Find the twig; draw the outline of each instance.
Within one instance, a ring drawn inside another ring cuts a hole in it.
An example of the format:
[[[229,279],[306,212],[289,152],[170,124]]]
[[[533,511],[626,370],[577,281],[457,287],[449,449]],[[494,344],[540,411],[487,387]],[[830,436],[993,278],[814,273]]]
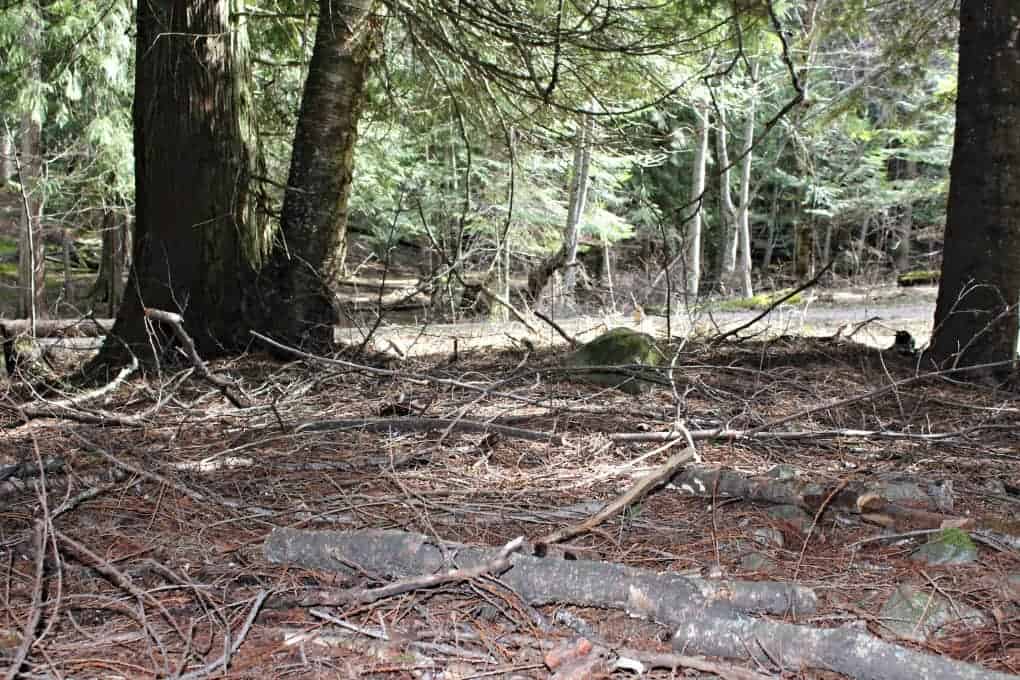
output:
[[[555,330],[560,336],[564,338],[571,347],[576,347],[577,343],[577,339],[568,335],[562,327],[549,317],[543,313],[537,310],[532,310],[532,313],[538,318]]]
[[[317,605],[365,604],[408,592],[435,587],[443,584],[466,581],[490,574],[500,574],[511,567],[510,556],[521,549],[524,543],[524,537],[518,537],[505,544],[496,558],[473,567],[466,567],[428,575],[416,576],[399,580],[388,585],[375,588],[355,589],[335,593],[336,601],[323,601],[324,598],[318,598]],[[322,617],[314,610],[310,611],[315,615]]]
[[[42,597],[44,578],[44,570],[47,536],[46,526],[43,520],[37,520],[35,524],[34,539],[33,543],[36,553],[35,574],[30,613],[22,630],[22,639],[5,676],[6,680],[14,680],[18,675],[35,640],[35,631],[39,624],[42,614]]]
[[[150,308],[145,308],[145,317],[170,325],[175,335],[182,345],[190,361],[202,377],[212,384],[219,388],[222,394],[237,408],[247,408],[250,404],[240,388],[234,382],[215,375],[209,370],[207,365],[198,354],[194,342],[184,329],[182,317],[178,314],[162,310]],[[235,395],[235,389],[239,394]]]
[[[680,467],[694,458],[696,454],[694,447],[691,445],[674,455],[656,470],[642,478],[599,511],[581,523],[561,528],[535,541],[536,545],[554,544],[568,539],[590,530],[642,498],[653,488],[672,477]]]
[[[833,259],[811,279],[775,301],[759,314],[749,321],[737,327],[719,335],[712,340],[710,344],[719,344],[729,337],[737,334],[753,325],[769,314],[777,307],[789,299],[803,291],[817,284],[823,275],[835,265],[835,259]]]
[[[179,676],[179,680],[197,680],[213,673],[221,667],[226,667],[229,663],[230,659],[236,652],[244,641],[265,601],[271,592],[262,590],[256,596],[249,613],[241,629],[228,649],[218,658],[202,668]]]
[[[413,431],[458,430],[473,432],[493,432],[512,438],[536,441],[545,441],[561,446],[565,443],[564,437],[559,434],[518,428],[494,423],[462,419],[411,417],[396,417],[377,419],[347,419],[306,422],[296,428],[295,432],[322,432],[355,429],[362,429],[373,432],[385,432],[393,430]]]

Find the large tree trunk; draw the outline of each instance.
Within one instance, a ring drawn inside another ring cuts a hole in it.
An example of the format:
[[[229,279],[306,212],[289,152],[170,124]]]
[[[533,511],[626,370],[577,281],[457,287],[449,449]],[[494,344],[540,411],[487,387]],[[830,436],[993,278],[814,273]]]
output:
[[[697,128],[695,143],[695,154],[693,162],[691,194],[692,214],[686,221],[683,245],[685,258],[686,295],[688,302],[693,302],[698,297],[701,271],[701,245],[702,215],[709,136],[709,109],[707,105],[698,104],[694,110]]]
[[[261,293],[274,313],[268,327],[276,338],[290,343],[316,347],[332,346],[334,326],[339,319],[336,291],[346,253],[346,231],[358,121],[361,114],[371,47],[377,32],[374,17],[365,4],[320,0],[316,38],[300,109],[282,215],[280,240],[260,278]]]
[[[0,190],[3,190],[16,173],[14,158],[14,138],[6,124],[0,131]]]
[[[18,164],[20,177],[22,202],[20,220],[18,278],[19,287],[18,316],[29,319],[34,329],[35,320],[46,316],[44,244],[42,230],[43,191],[40,180],[42,172],[41,122],[30,110],[23,113],[20,130],[20,154]],[[33,1],[26,5],[26,23],[24,33],[24,43],[28,66],[25,78],[32,82],[41,82],[42,74],[40,49],[41,31],[38,9]]]
[[[1016,360],[1018,328],[1017,304],[1020,299],[1020,55],[1017,43],[1018,22],[1016,0],[962,0],[960,13],[959,62],[957,108],[942,271],[936,307],[930,355],[939,364],[974,365],[992,361]]]
[[[128,233],[127,220],[112,210],[107,210],[103,216],[101,258],[99,271],[92,295],[98,301],[107,302],[110,316],[115,315],[124,293],[124,273],[128,260]]]
[[[249,344],[244,294],[264,245],[264,233],[253,214],[249,180],[256,154],[250,144],[253,130],[247,43],[241,0],[147,0],[138,4],[137,19],[135,94],[133,113],[136,187],[136,222],[131,274],[112,334],[98,361],[120,360],[123,346],[151,361],[143,308],[150,307],[181,313],[199,352],[206,356],[232,352]]]
[[[564,244],[566,267],[563,279],[565,295],[569,297],[573,295],[576,283],[577,256],[579,237],[579,225],[585,209],[589,183],[589,174],[594,122],[592,113],[579,114],[579,120],[569,194],[567,221],[564,234]]]

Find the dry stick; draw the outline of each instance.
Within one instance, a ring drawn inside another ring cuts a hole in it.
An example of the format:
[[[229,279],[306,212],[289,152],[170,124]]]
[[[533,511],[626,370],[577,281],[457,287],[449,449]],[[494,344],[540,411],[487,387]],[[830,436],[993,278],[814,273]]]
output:
[[[811,279],[781,298],[775,301],[759,314],[749,321],[716,337],[712,340],[712,344],[718,344],[729,337],[737,334],[753,325],[758,321],[770,314],[773,310],[787,300],[801,292],[817,284],[820,279],[827,271],[833,267],[835,260],[833,259]]]
[[[385,432],[393,430],[411,431],[458,430],[473,432],[493,432],[512,438],[536,441],[547,441],[556,445],[564,445],[565,441],[562,435],[549,432],[530,430],[486,422],[463,419],[412,417],[393,417],[395,418],[344,419],[306,422],[296,428],[295,433],[312,432],[322,432],[353,429],[362,429],[373,432]]]
[[[448,583],[467,581],[490,574],[500,574],[511,567],[510,556],[521,549],[524,543],[524,537],[518,537],[506,543],[495,559],[477,566],[454,569],[444,572],[402,579],[388,585],[375,588],[354,589],[335,593],[335,601],[323,601],[321,592],[315,603],[322,605],[366,604],[397,595],[418,590],[431,588]]]
[[[183,642],[187,642],[189,638],[185,634],[178,623],[157,598],[135,585],[131,579],[101,557],[82,544],[62,532],[55,530],[55,535],[76,558],[85,563],[89,563],[99,572],[108,578],[115,585],[130,593],[141,601],[146,601],[155,606],[180,637]]]
[[[6,680],[14,680],[19,673],[35,640],[35,630],[38,626],[42,615],[42,607],[41,602],[43,589],[45,560],[47,536],[46,525],[42,520],[37,520],[35,524],[34,539],[34,545],[36,552],[35,578],[32,597],[30,614],[23,627],[21,643],[16,652],[5,676]]]
[[[175,335],[181,343],[190,361],[202,377],[212,384],[219,388],[222,394],[237,408],[246,408],[250,405],[242,390],[233,382],[211,373],[206,364],[197,353],[194,342],[184,329],[181,315],[167,311],[151,308],[145,308],[145,317],[170,325]],[[235,389],[243,394],[240,396],[233,393]]]
[[[536,540],[535,544],[554,544],[586,532],[595,527],[642,498],[656,486],[672,477],[680,467],[694,458],[696,454],[694,447],[690,445],[683,450],[675,454],[656,470],[638,481],[599,511],[581,523],[561,528]]]
[[[229,663],[230,659],[239,648],[246,638],[270,591],[259,591],[244,623],[236,638],[227,650],[218,658],[200,669],[178,676],[179,680],[197,680],[213,673],[221,667],[225,668]]]
[[[577,339],[568,335],[562,327],[545,314],[537,310],[532,310],[532,312],[535,316],[554,329],[560,336],[564,338],[571,347],[576,347],[577,343]]]

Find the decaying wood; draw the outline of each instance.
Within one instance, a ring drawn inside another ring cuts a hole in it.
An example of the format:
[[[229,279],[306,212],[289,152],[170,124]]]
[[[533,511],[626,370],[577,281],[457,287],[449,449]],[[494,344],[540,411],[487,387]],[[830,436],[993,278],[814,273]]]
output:
[[[673,478],[673,484],[682,492],[697,496],[738,498],[782,505],[795,505],[813,513],[825,507],[861,515],[873,522],[888,526],[896,526],[901,530],[917,528],[938,528],[950,522],[954,526],[962,526],[963,519],[920,508],[910,507],[890,501],[882,496],[877,484],[864,480],[856,480],[843,484],[822,485],[815,482],[799,480],[782,480],[767,476],[749,476],[730,469],[699,467],[691,467]]]
[[[584,560],[559,560],[516,554],[510,557],[511,568],[500,575],[500,580],[529,604],[561,603],[622,609],[630,614],[668,625],[676,625],[685,620],[684,610],[720,603],[747,611],[781,614],[787,612],[808,613],[814,611],[818,599],[811,589],[791,584],[762,582],[711,580],[650,571],[609,563]],[[307,568],[346,572],[352,563],[369,573],[399,578],[488,564],[498,557],[500,549],[480,548],[455,543],[435,542],[422,535],[392,530],[365,530],[352,532],[308,531],[276,527],[265,542],[264,553],[269,562],[298,564]]]
[[[36,320],[34,337],[39,338],[62,337],[95,337],[107,335],[113,326],[114,319],[102,319],[87,318],[83,319],[60,319]],[[24,319],[0,320],[0,333],[5,339],[23,335],[32,335],[32,325],[30,320]]]
[[[689,654],[745,659],[752,658],[768,667],[779,663],[784,669],[799,670],[803,667],[827,669],[865,680],[1017,680],[1015,675],[995,672],[963,662],[920,652],[885,641],[864,631],[848,628],[823,629],[764,619],[756,619],[726,607],[714,606],[705,609],[692,608],[686,611],[688,618],[679,625],[673,639],[674,649]]]
[[[563,445],[565,441],[562,435],[554,433],[523,429],[495,423],[467,419],[414,417],[393,417],[391,418],[344,419],[306,422],[296,428],[296,433],[311,432],[324,432],[344,430],[362,430],[374,432],[407,431],[439,431],[437,430],[495,433],[511,438],[548,442],[557,445]]]

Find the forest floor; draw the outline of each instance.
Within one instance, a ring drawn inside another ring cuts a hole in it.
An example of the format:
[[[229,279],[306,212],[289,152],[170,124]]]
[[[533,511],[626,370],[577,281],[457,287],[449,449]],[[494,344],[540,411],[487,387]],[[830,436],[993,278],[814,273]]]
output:
[[[707,603],[766,587],[788,605],[750,619],[755,625],[781,622],[805,641],[815,630],[850,632],[949,663],[946,678],[1020,672],[1020,555],[1008,529],[1020,506],[1018,394],[917,373],[914,359],[880,349],[903,324],[880,306],[843,318],[847,305],[833,298],[831,320],[819,322],[772,316],[768,332],[715,344],[700,338],[673,344],[674,376],[638,396],[574,381],[564,369],[564,347],[449,352],[370,366],[314,359],[281,363],[258,354],[210,365],[246,403],[239,409],[188,366],[169,367],[147,380],[131,376],[110,393],[76,404],[48,404],[14,384],[4,400],[0,455],[0,670],[18,661],[25,678],[541,678],[632,677],[639,661],[649,678],[854,678],[853,669],[812,656],[789,639],[757,629],[727,653],[696,637],[677,644],[684,614],[706,611]],[[954,612],[938,631],[899,638],[881,606],[904,587],[949,601]],[[982,533],[976,562],[937,567],[910,559],[935,526],[1000,526],[1001,534]],[[668,464],[669,475],[552,546],[550,534],[584,521]],[[645,576],[662,572],[677,578],[649,602]],[[520,535],[528,538],[509,571],[499,549]],[[743,494],[730,495],[718,471],[750,481]],[[931,306],[911,300],[919,339]],[[872,318],[849,341],[831,329]],[[918,491],[876,504],[875,488]],[[443,541],[494,551],[474,568],[468,550]],[[708,476],[708,486],[678,482],[676,473]],[[889,678],[915,677],[882,656]],[[602,575],[570,590],[582,567]],[[868,489],[856,505],[836,502],[858,487]],[[339,432],[314,423],[347,420]],[[336,545],[313,545],[324,529]],[[925,490],[943,490],[933,506]]]

